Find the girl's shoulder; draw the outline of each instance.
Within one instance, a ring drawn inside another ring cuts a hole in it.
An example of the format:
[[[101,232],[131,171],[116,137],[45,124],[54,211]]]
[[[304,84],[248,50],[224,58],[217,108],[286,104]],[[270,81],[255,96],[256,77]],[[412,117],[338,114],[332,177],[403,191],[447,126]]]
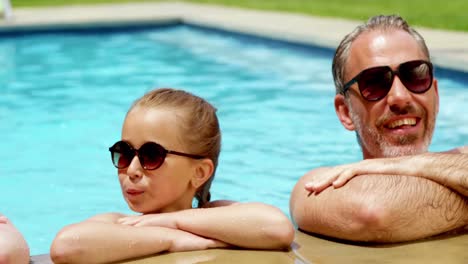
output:
[[[229,200],[218,200],[214,201],[207,203],[202,207],[205,208],[212,208],[217,207],[228,206],[232,205],[239,204],[238,202]]]
[[[96,215],[92,217],[85,221],[107,222],[105,223],[116,223],[118,219],[122,218],[123,217],[127,217],[127,215],[121,213],[113,212],[111,213],[105,213]]]

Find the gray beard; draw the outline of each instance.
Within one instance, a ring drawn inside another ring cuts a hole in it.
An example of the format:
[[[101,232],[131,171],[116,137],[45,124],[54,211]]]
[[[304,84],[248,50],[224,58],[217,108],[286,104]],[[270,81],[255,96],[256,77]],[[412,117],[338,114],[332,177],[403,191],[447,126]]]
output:
[[[419,148],[416,148],[414,145],[410,144],[418,138],[414,136],[402,136],[398,138],[398,144],[392,144],[384,139],[382,135],[368,128],[367,129],[367,134],[371,135],[372,141],[367,144],[363,142],[360,136],[362,133],[362,129],[360,123],[355,123],[356,129],[356,134],[357,140],[362,150],[367,150],[370,155],[374,158],[385,157],[395,157],[409,155],[414,155],[423,153],[427,151],[429,144],[430,138],[429,140],[425,140],[423,145]]]
[[[357,140],[363,152],[367,150],[368,154],[373,158],[395,157],[409,155],[414,155],[424,153],[428,151],[428,148],[432,138],[435,124],[435,119],[432,123],[430,120],[426,126],[426,131],[424,135],[423,143],[420,147],[416,147],[413,143],[419,138],[413,135],[408,135],[397,137],[398,144],[395,144],[388,141],[376,130],[369,127],[363,128],[361,120],[359,115],[355,114],[350,104],[348,104],[349,108],[349,113],[355,127]],[[360,135],[367,135],[369,141],[363,141]]]

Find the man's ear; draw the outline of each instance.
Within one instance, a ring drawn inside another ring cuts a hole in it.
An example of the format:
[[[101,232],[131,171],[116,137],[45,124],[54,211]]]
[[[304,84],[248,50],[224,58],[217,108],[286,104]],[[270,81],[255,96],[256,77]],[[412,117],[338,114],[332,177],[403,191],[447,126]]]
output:
[[[334,102],[335,106],[335,110],[338,118],[342,124],[347,130],[354,131],[355,127],[353,122],[350,116],[350,113],[349,108],[346,102],[344,95],[340,94],[336,94]]]
[[[439,110],[439,98],[438,87],[438,83],[437,79],[434,78],[433,82],[432,86],[433,84],[433,89],[435,90],[436,98],[436,114],[438,114]]]
[[[196,161],[197,162],[194,173],[191,180],[191,183],[194,188],[197,189],[205,183],[212,175],[214,171],[214,165],[212,160],[207,158],[204,159]]]

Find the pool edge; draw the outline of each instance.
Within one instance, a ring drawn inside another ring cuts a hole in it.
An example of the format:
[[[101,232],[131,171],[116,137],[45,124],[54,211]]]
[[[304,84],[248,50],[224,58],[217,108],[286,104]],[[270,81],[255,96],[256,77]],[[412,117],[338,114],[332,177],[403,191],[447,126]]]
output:
[[[343,36],[348,33],[362,22],[357,21],[308,16],[297,14],[245,9],[212,5],[177,2],[162,2],[152,3],[144,2],[142,3],[107,4],[71,6],[43,8],[21,8],[14,10],[13,18],[10,22],[0,21],[0,31],[24,28],[46,27],[77,28],[85,26],[106,26],[132,24],[168,23],[175,21],[189,25],[215,28],[221,30],[257,36],[270,39],[334,50]],[[416,28],[424,37],[430,50],[434,64],[439,67],[464,73],[468,73],[468,32],[460,32],[436,30],[424,28]]]

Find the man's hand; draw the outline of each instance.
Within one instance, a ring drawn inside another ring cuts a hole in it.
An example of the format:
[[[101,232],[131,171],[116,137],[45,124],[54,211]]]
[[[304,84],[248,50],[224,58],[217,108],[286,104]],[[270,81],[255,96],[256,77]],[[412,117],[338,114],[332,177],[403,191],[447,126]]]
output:
[[[315,175],[313,179],[305,184],[305,189],[310,192],[318,194],[327,188],[331,186],[335,188],[339,188],[343,186],[352,178],[360,175],[379,174],[385,174],[389,175],[401,173],[409,173],[408,169],[398,168],[399,162],[393,158],[382,158],[378,159],[369,159],[354,163],[336,166],[329,168],[321,173]]]

